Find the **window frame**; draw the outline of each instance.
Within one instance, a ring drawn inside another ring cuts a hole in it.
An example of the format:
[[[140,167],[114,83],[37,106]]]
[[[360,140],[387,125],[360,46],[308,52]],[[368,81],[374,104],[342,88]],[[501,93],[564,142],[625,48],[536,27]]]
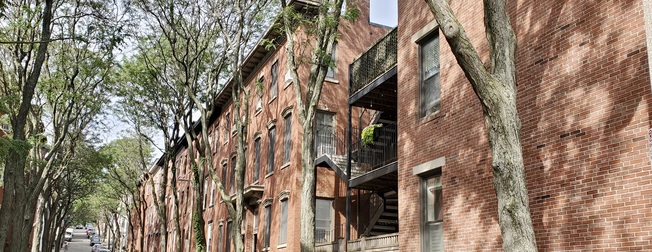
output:
[[[229,135],[231,131],[230,113],[227,113],[225,116],[225,126],[224,124],[225,130],[225,143],[228,143],[230,138]]]
[[[331,51],[331,57],[333,64],[332,66],[329,65],[327,69],[326,76],[326,78],[331,79],[336,79],[337,77],[337,52],[337,47],[338,43],[336,42],[334,42]]]
[[[270,95],[269,100],[270,102],[276,98],[278,94],[278,60],[276,60],[272,65],[270,70],[271,74],[270,91]]]
[[[292,134],[292,113],[287,113],[284,117],[284,142],[283,147],[284,151],[283,160],[283,166],[291,164],[292,138],[291,140]]]
[[[430,248],[429,246],[432,236],[429,231],[428,228],[430,224],[441,225],[442,229],[441,238],[442,236],[441,244],[442,252],[445,250],[443,237],[444,235],[444,229],[443,224],[444,220],[443,211],[443,194],[442,177],[441,168],[424,174],[419,177],[419,198],[420,226],[420,234],[421,251],[432,251],[436,248]],[[428,198],[428,192],[432,187],[436,190],[440,190],[441,198],[439,202],[435,197],[432,207],[437,208],[436,204],[439,203],[439,207],[440,219],[432,221],[428,220]],[[439,179],[439,184],[431,187],[428,186],[428,179]]]
[[[263,75],[261,75],[256,82],[257,82],[255,85],[255,91],[257,95],[257,100],[255,104],[255,111],[257,112],[262,110],[263,98],[263,92],[265,84],[265,79]],[[262,88],[259,88],[258,83],[259,82],[261,86],[260,87]]]
[[[229,221],[227,221],[226,230],[226,234],[227,234],[226,238],[226,242],[225,247],[226,245],[225,252],[229,252],[231,251],[231,247],[232,239],[231,240],[232,234],[231,236],[232,230],[232,223],[229,219]]]
[[[223,221],[220,221],[218,231],[218,245],[217,250],[218,252],[222,252],[223,250],[223,230],[224,226],[222,222]]]
[[[254,170],[253,181],[254,183],[258,181],[260,177],[261,161],[261,137],[262,136],[258,135],[254,138]]]
[[[280,209],[281,213],[279,217],[280,218],[279,233],[279,246],[286,244],[287,244],[288,219],[288,214],[289,208],[288,210],[289,205],[288,198],[282,198],[280,201]]]
[[[216,153],[218,149],[219,141],[219,124],[217,124],[216,126],[215,124],[213,135],[213,142],[214,144],[213,153]]]
[[[211,251],[212,235],[213,220],[209,221],[207,226],[206,243],[206,251]]]
[[[214,204],[215,195],[216,185],[215,180],[214,182],[212,178],[210,181],[211,181],[211,196],[210,200],[209,207],[212,207]]]
[[[268,250],[269,250],[271,241],[271,221],[272,217],[271,215],[272,211],[271,204],[267,204],[269,205],[264,206],[266,219],[265,220],[264,240],[263,249]]]
[[[329,232],[334,229],[334,217],[335,213],[334,204],[334,199],[328,198],[316,198],[315,201],[315,243],[320,243],[331,242],[332,238],[333,237],[328,237],[328,232]],[[318,227],[317,226],[317,216],[318,216],[317,212],[318,206],[317,208],[318,202],[318,201],[329,202],[329,215],[330,227],[326,227],[324,234],[325,234],[324,241],[318,241],[317,238]]]
[[[237,159],[237,155],[232,155],[231,160],[231,165],[230,182],[230,186],[229,195],[234,195],[236,192],[236,186],[235,188],[236,180],[235,182],[236,176],[236,171]]]
[[[267,169],[267,173],[268,175],[273,173],[274,171],[275,157],[276,134],[276,126],[274,125],[268,128],[268,139],[269,143],[268,148],[268,158],[267,163],[268,161]]]
[[[441,67],[440,39],[439,32],[437,29],[433,29],[417,41],[417,49],[418,59],[417,63],[418,67],[418,88],[417,90],[418,94],[418,118],[423,119],[440,112],[441,110]],[[426,77],[425,74],[424,53],[425,53],[424,49],[425,45],[436,41],[437,44],[436,49],[437,58],[439,59],[439,66],[436,72],[431,75],[433,76]],[[433,78],[439,78],[437,85],[437,89],[439,89],[439,97],[437,97],[435,104],[431,107],[427,107],[426,100],[427,96],[426,91],[426,81],[427,81]]]

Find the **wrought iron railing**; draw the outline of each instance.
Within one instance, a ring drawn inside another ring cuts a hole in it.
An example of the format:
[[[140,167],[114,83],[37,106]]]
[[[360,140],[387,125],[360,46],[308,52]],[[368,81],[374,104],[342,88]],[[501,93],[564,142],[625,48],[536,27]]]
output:
[[[397,62],[397,30],[396,28],[380,39],[377,43],[370,48],[358,58],[350,65],[351,76],[350,85],[350,95],[355,93],[362,88],[394,67]]]
[[[346,226],[345,224],[341,224],[336,226],[332,229],[330,230],[325,230],[315,229],[315,242],[316,244],[325,243],[331,243],[335,242],[337,238],[339,238],[343,237],[346,231]]]
[[[356,162],[361,170],[367,172],[388,164],[397,160],[397,147],[398,143],[397,126],[396,124],[386,124],[381,127],[374,130],[374,140],[370,143],[364,143],[359,135],[352,135],[360,140],[354,142],[351,146],[351,159]]]
[[[345,143],[346,135],[344,131],[335,133],[331,132],[315,132],[314,136],[315,140],[314,145],[315,157],[325,155],[334,156],[332,155],[345,156],[346,154],[346,141]]]

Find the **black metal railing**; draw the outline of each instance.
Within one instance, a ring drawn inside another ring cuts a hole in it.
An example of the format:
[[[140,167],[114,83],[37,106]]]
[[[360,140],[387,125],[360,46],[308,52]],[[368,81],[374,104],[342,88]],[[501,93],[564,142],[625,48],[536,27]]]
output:
[[[315,243],[330,243],[334,242],[337,238],[339,238],[343,237],[346,231],[346,225],[344,224],[339,224],[341,225],[336,225],[333,229],[329,230],[319,229],[315,229]]]
[[[381,39],[358,58],[350,65],[351,76],[350,85],[350,95],[353,94],[376,79],[396,65],[397,61],[397,29],[395,28]]]
[[[360,170],[367,172],[388,164],[397,160],[397,147],[398,143],[397,138],[397,124],[386,124],[381,127],[374,130],[374,138],[372,142],[368,143],[363,142],[360,135],[353,135],[354,139],[360,139],[356,141],[351,145],[351,159],[357,163]]]
[[[324,131],[322,132],[316,131],[314,135],[315,140],[314,145],[315,157],[319,157],[323,155],[334,156],[346,156],[346,131],[338,132],[334,133],[329,131]]]

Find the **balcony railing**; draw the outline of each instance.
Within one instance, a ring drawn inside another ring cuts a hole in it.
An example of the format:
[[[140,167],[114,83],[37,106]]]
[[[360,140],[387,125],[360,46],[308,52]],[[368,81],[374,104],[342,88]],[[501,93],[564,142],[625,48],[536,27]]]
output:
[[[371,143],[365,143],[361,140],[354,142],[351,147],[352,152],[351,159],[356,162],[361,170],[367,172],[388,164],[397,160],[397,124],[387,124],[374,130],[374,141]],[[353,137],[357,137],[360,138],[360,134]]]
[[[399,233],[391,233],[393,234],[381,235],[379,236],[363,237],[359,239],[348,242],[348,251],[398,251],[399,242],[398,244],[399,237]]]
[[[315,154],[315,158],[324,155],[334,156],[335,155],[342,156],[346,156],[346,141],[345,143],[346,135],[345,131],[335,133],[331,132],[321,132],[317,131],[314,135],[315,141],[314,148]]]
[[[350,95],[355,93],[362,88],[394,67],[397,62],[397,29],[395,28],[353,62],[350,66],[351,75],[350,88]]]

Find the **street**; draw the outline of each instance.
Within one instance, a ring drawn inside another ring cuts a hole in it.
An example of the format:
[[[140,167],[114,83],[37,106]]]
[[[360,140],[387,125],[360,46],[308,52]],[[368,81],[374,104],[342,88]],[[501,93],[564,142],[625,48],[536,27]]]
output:
[[[74,229],[73,237],[72,241],[68,243],[68,248],[67,252],[87,252],[91,250],[90,241],[87,237],[86,234],[86,230],[84,229]]]

